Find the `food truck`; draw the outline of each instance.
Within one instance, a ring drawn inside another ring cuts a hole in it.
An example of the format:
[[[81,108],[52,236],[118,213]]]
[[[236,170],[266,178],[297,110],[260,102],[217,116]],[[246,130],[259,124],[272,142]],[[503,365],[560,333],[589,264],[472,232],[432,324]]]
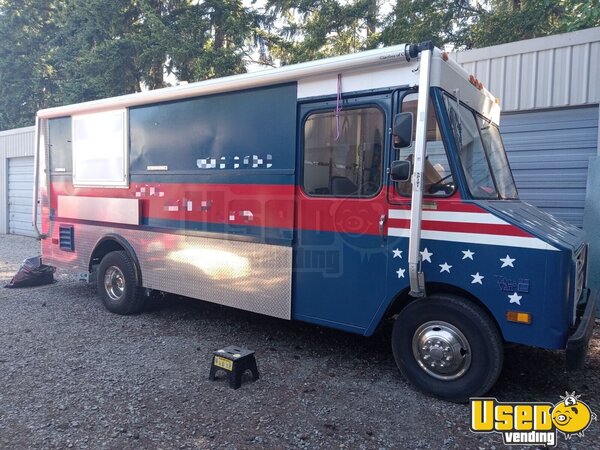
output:
[[[297,320],[370,336],[388,319],[394,319],[391,348],[401,373],[420,390],[450,401],[462,401],[488,392],[500,374],[506,342],[565,351],[568,368],[582,367],[593,325],[596,296],[586,285],[587,247],[581,230],[520,201],[499,131],[500,101],[442,51],[427,42],[376,49],[355,54],[38,111],[34,204],[41,204],[40,238],[44,263],[79,274],[80,279],[95,284],[106,309],[119,314],[139,313],[152,291],[171,293],[289,320]],[[33,208],[33,225],[37,227],[37,208]]]

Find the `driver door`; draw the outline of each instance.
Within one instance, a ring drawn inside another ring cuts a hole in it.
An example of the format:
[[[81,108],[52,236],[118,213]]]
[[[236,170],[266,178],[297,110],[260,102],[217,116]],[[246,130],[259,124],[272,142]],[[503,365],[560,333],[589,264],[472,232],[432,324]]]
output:
[[[460,201],[438,121],[434,104],[430,101],[428,111],[426,153],[427,153],[424,170],[423,215],[422,226],[421,257],[424,270],[440,270],[435,264],[445,261],[437,261],[439,254],[435,255],[440,241],[427,241],[428,231],[440,230],[444,225],[438,219],[435,211],[452,211],[454,202]],[[390,267],[389,295],[395,295],[409,285],[408,254],[410,227],[412,184],[410,179],[404,182],[394,182],[390,180],[387,188],[389,205],[387,225],[387,244]],[[412,112],[415,118],[417,111],[417,92],[401,96],[400,112]],[[414,140],[410,147],[399,149],[392,149],[392,160],[413,160],[415,147]],[[415,135],[416,121],[413,121],[413,138]]]

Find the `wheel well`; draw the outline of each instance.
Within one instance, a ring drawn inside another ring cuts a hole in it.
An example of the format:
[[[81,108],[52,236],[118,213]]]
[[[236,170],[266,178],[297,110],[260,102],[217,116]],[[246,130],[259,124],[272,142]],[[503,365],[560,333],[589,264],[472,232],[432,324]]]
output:
[[[428,295],[438,293],[453,294],[471,301],[479,306],[493,321],[496,325],[501,335],[502,333],[499,325],[496,319],[487,306],[479,299],[467,291],[452,285],[441,283],[426,283],[426,291]],[[409,289],[407,288],[398,294],[391,303],[383,319],[387,319],[401,312],[404,308],[417,299],[409,295]]]
[[[99,265],[102,259],[109,253],[115,251],[125,251],[133,262],[136,269],[137,282],[141,287],[142,279],[140,266],[136,255],[132,247],[122,237],[109,235],[101,239],[97,244],[91,255],[89,265],[89,270],[91,273],[94,267],[95,266]]]

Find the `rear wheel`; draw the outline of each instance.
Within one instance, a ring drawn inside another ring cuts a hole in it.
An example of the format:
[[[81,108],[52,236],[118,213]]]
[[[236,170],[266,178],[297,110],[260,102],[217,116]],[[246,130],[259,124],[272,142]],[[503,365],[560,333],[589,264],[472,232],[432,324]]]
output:
[[[503,342],[495,323],[477,304],[456,296],[439,294],[425,299],[415,301],[402,310],[396,319],[393,330],[392,345],[395,360],[403,375],[420,390],[446,400],[457,402],[466,402],[469,398],[483,395],[493,386],[501,372],[503,361]]]
[[[144,307],[145,299],[137,282],[136,269],[135,265],[129,256],[125,251],[114,251],[107,254],[101,261],[98,272],[97,279],[97,290],[103,303],[108,310],[114,313],[125,315],[139,313]]]

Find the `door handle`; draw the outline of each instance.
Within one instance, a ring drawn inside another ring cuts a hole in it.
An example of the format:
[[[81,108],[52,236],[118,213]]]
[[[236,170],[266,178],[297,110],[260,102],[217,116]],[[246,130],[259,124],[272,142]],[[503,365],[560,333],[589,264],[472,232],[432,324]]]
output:
[[[384,237],[384,228],[387,217],[386,214],[382,214],[380,217],[379,222],[379,233],[383,241]]]

